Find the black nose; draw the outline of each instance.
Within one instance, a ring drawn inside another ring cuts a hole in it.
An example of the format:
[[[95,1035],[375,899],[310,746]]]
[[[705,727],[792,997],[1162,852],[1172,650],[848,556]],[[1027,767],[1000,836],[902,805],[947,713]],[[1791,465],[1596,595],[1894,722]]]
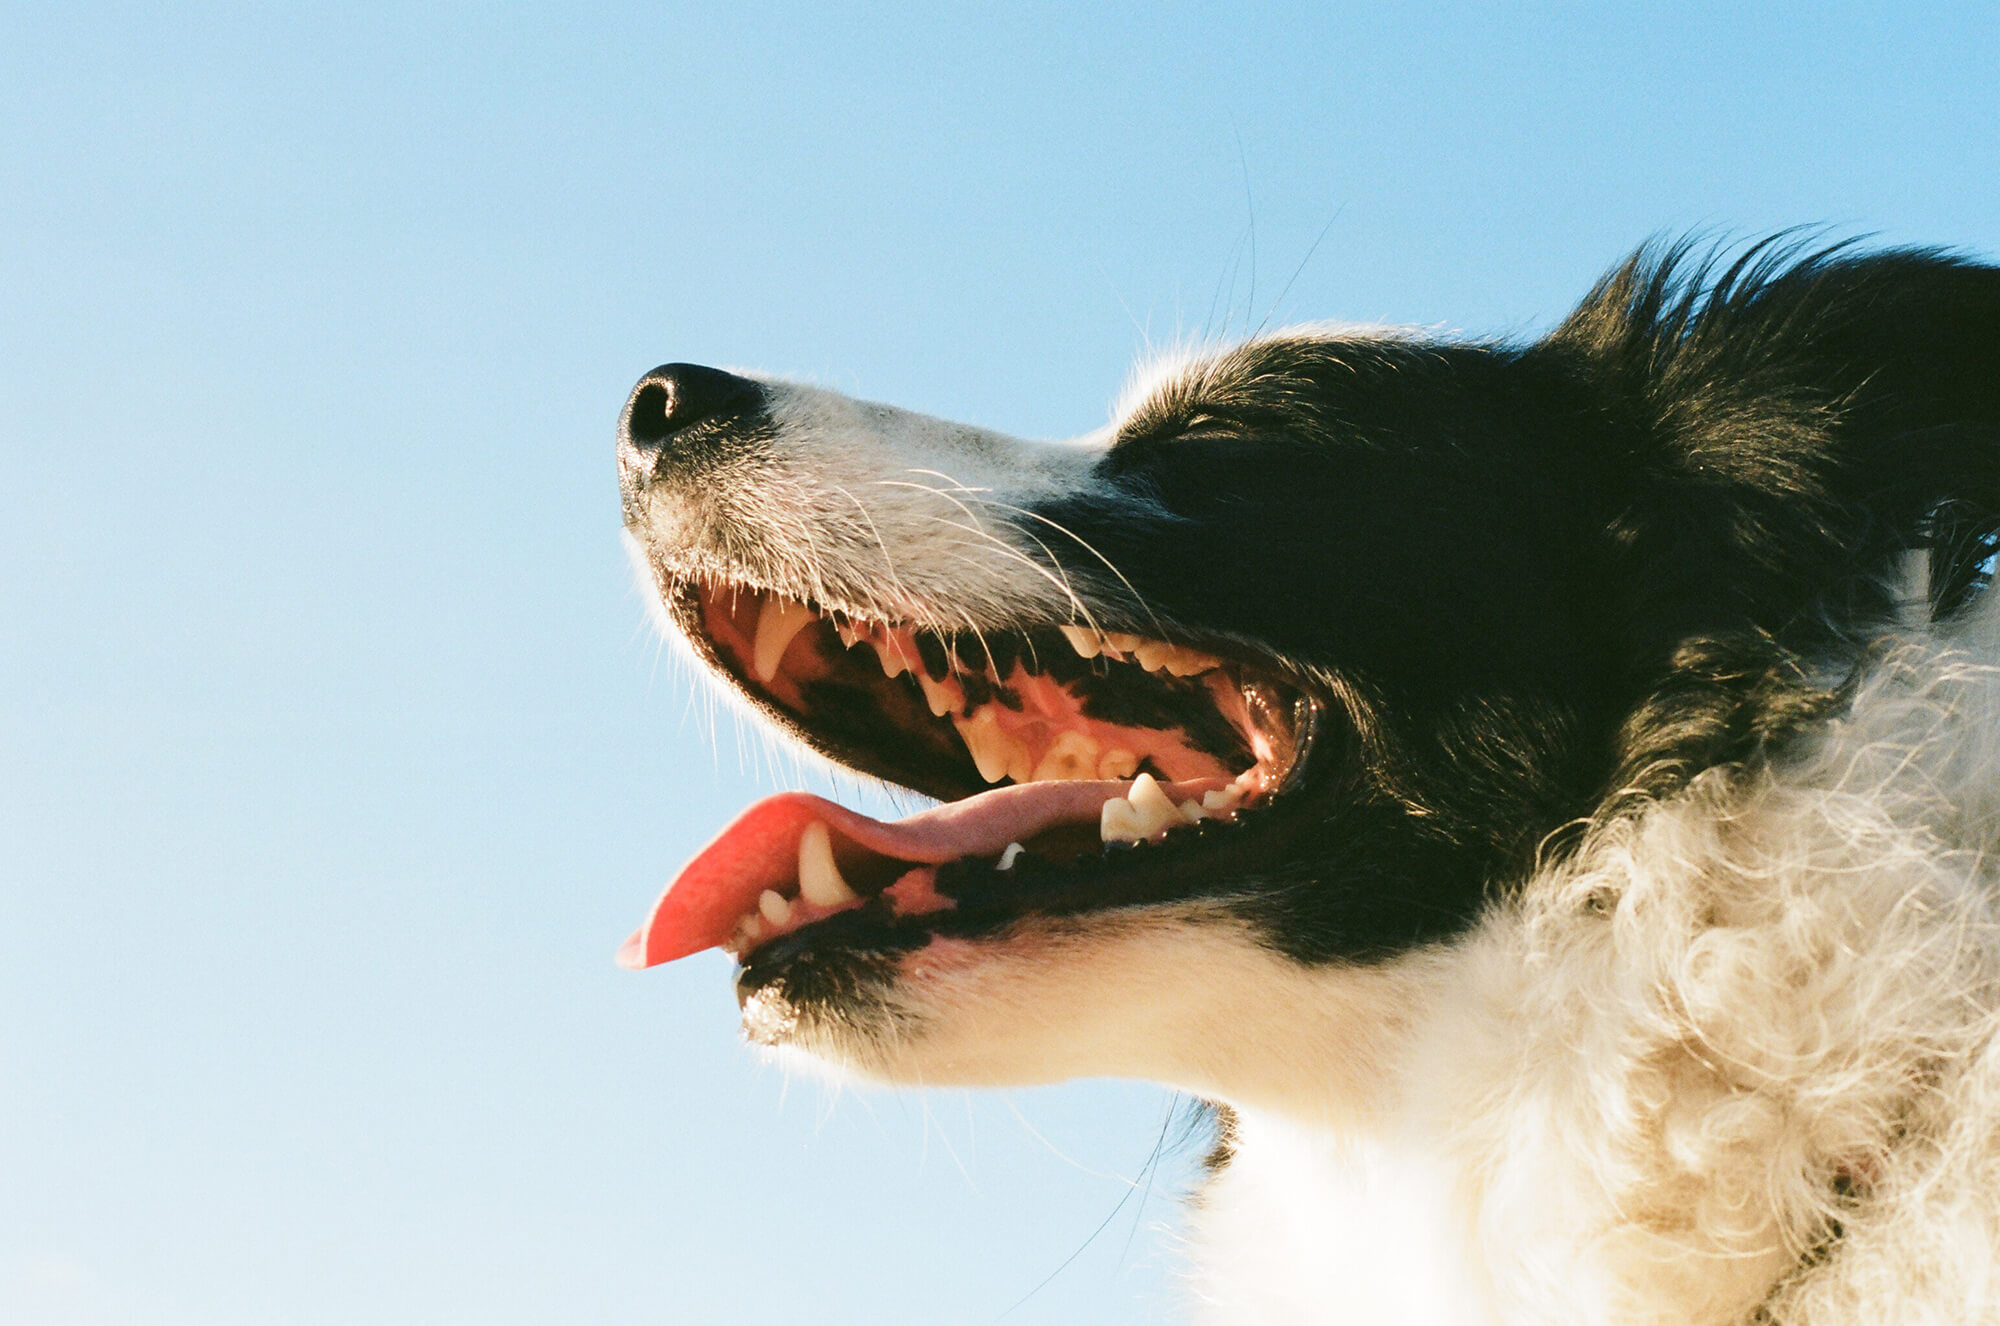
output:
[[[763,402],[763,389],[753,381],[713,368],[683,362],[663,365],[644,376],[631,393],[621,424],[622,439],[640,448],[659,448],[671,435],[703,421],[741,415],[757,408]]]

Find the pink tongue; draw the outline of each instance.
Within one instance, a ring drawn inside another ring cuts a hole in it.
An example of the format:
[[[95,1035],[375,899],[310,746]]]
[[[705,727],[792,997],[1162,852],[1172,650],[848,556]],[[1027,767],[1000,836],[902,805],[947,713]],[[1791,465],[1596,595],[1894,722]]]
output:
[[[753,911],[763,889],[785,890],[797,879],[798,845],[805,828],[815,820],[827,823],[843,865],[865,853],[920,865],[935,865],[966,857],[998,855],[1012,842],[1023,842],[1059,824],[1096,822],[1105,802],[1126,792],[1129,782],[1113,781],[1051,781],[1008,786],[939,806],[891,823],[874,820],[820,797],[799,792],[777,794],[752,805],[685,866],[660,897],[644,925],[628,939],[618,954],[619,965],[636,969],[672,961],[730,940],[740,917]],[[1220,780],[1203,780],[1175,787],[1195,791]]]

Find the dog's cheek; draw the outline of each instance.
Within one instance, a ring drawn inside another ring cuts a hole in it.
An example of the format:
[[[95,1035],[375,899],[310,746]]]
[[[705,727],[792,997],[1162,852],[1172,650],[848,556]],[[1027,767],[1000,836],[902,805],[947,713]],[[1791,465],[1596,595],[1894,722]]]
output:
[[[973,940],[941,937],[893,960],[859,962],[835,988],[814,989],[798,982],[761,987],[743,1003],[745,1038],[792,1056],[800,1053],[864,1078],[895,1085],[1027,1085],[1119,1070],[1104,1056],[1118,1039],[1106,1030],[1133,1020],[1120,1010],[1136,992],[1118,988],[1118,971],[1130,971],[1124,923],[1090,922],[1021,922],[996,937]]]
[[[1356,968],[1302,966],[1268,949],[1247,927],[1210,909],[1180,905],[1067,918],[1026,918],[990,939],[940,939],[898,958],[879,987],[833,1009],[810,1009],[799,1015],[790,1042],[874,1079],[905,1085],[1035,1085],[1084,1076],[1116,1076],[1161,1082],[1219,1099],[1254,1102],[1317,1115],[1353,1109],[1355,1086],[1378,1078],[1386,1056],[1385,1034],[1409,1003],[1411,974],[1397,964]],[[1300,1073],[1301,1027],[1328,1071]]]

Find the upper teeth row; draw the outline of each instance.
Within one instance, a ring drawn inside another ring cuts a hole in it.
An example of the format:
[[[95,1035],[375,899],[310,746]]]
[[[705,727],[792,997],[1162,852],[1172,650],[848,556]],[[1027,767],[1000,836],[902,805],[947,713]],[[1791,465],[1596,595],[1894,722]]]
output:
[[[1084,658],[1121,655],[1135,660],[1147,671],[1165,671],[1175,676],[1195,675],[1218,667],[1221,661],[1214,656],[1188,648],[1121,632],[1096,633],[1079,626],[1065,625],[1059,628],[1074,650]]]
[[[1217,668],[1220,659],[1199,651],[1123,632],[1099,632],[1065,624],[1059,630],[1081,658],[1120,657],[1134,660],[1148,672],[1164,671],[1174,676],[1191,676]],[[752,646],[752,668],[760,683],[772,682],[792,641],[818,614],[807,604],[771,593],[763,598]],[[931,682],[905,653],[897,633],[878,640],[872,630],[841,622],[835,629],[848,648],[864,640],[874,644],[883,673],[892,678],[913,671],[938,717],[953,710],[939,707],[959,688],[947,678],[943,683]]]

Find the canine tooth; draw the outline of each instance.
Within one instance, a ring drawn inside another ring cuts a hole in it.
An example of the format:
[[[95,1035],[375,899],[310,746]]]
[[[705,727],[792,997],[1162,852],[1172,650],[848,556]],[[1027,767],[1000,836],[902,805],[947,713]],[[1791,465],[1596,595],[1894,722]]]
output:
[[[857,896],[841,875],[832,850],[829,831],[824,822],[814,821],[803,832],[799,845],[798,874],[800,893],[804,900],[822,907],[833,907],[856,900]]]
[[[1152,775],[1142,773],[1132,783],[1126,798],[1144,826],[1142,835],[1150,837],[1164,829],[1184,822],[1179,809]]]
[[[1100,814],[1100,840],[1104,842],[1136,842],[1147,836],[1138,813],[1129,801],[1122,798],[1112,798],[1103,804]]]
[[[1099,758],[1097,769],[1097,777],[1104,779],[1123,779],[1132,777],[1137,771],[1139,761],[1136,753],[1122,749],[1113,749],[1102,753]]]
[[[784,653],[794,638],[816,615],[808,605],[776,595],[766,597],[761,610],[753,647],[753,670],[760,681],[768,683],[775,677]]]
[[[790,921],[792,908],[790,901],[772,889],[766,889],[758,897],[758,910],[763,920],[773,927],[783,927]]]
[[[913,673],[924,694],[928,705],[934,716],[941,717],[960,710],[964,703],[963,689],[954,681],[934,682],[920,670]]]
[[[953,720],[982,778],[988,783],[997,783],[1007,775],[1012,744],[1001,730],[986,706],[982,707],[969,718]]]
[[[1056,737],[1032,772],[1032,781],[1087,779],[1094,777],[1098,770],[1099,744],[1085,733],[1067,729]]]
[[[1012,869],[1016,861],[1025,849],[1021,843],[1015,842],[1007,845],[1000,857],[996,868],[1003,871]]]
[[[1102,641],[1092,632],[1082,627],[1071,625],[1063,625],[1058,628],[1078,655],[1086,659],[1098,657],[1102,652]]]

